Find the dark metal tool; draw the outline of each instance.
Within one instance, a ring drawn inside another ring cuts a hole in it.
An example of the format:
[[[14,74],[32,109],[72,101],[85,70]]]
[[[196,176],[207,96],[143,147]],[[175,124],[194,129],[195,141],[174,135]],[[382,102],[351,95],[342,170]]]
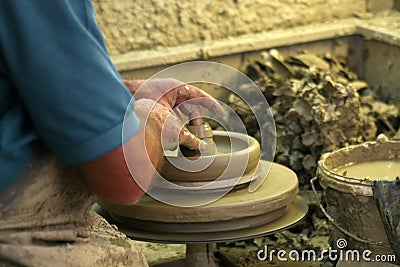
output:
[[[376,180],[372,182],[373,196],[381,217],[388,239],[393,250],[396,255],[396,261],[398,265],[400,261],[400,177],[397,177],[395,181],[383,180]]]

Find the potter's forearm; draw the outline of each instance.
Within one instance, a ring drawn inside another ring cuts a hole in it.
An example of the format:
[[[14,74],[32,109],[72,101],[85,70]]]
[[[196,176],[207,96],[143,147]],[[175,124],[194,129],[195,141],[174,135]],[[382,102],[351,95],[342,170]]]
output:
[[[160,167],[163,159],[163,154],[157,131],[152,130],[150,123],[145,129],[141,128],[137,134],[122,146],[98,158],[82,164],[78,166],[87,185],[92,192],[111,202],[124,205],[132,205],[145,194],[145,192],[150,186],[156,169]]]
[[[136,182],[138,182],[145,190],[149,188],[150,185],[155,172],[161,168],[164,157],[162,148],[160,135],[156,126],[148,122],[144,127],[142,126],[138,133],[134,137],[132,142],[128,142],[124,147],[126,160],[132,175]]]

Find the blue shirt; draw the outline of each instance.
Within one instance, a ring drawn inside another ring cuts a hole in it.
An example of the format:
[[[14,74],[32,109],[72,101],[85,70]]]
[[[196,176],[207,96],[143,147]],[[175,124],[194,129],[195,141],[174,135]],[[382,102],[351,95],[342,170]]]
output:
[[[122,140],[122,129],[125,113],[132,97],[121,81],[120,76],[111,61],[104,41],[95,19],[92,3],[88,0],[0,0],[0,193],[12,182],[28,164],[32,156],[35,141],[42,140],[58,158],[60,162],[66,165],[82,163],[100,156],[116,148],[135,134],[139,127],[139,122],[131,107],[124,124],[129,128],[124,130],[124,140]]]

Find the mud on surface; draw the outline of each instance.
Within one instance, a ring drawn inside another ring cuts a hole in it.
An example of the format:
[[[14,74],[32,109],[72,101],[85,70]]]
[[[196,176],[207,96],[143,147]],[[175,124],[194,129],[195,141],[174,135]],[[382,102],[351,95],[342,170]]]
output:
[[[302,53],[284,58],[277,50],[271,50],[267,52],[262,52],[261,59],[247,66],[247,73],[256,83],[262,91],[270,106],[275,120],[277,144],[275,156],[275,161],[294,170],[298,176],[300,184],[302,189],[309,189],[309,179],[315,176],[318,160],[323,153],[332,151],[350,145],[375,140],[378,134],[383,133],[390,137],[395,136],[399,126],[399,112],[397,106],[382,102],[379,95],[368,87],[367,83],[359,79],[355,73],[346,67],[344,59],[336,58],[329,55],[317,55],[309,53]],[[260,127],[268,129],[268,125],[258,125],[248,106],[235,95],[231,95],[229,99],[231,107],[236,111],[245,123],[248,133],[260,141]],[[242,85],[241,89],[246,93],[246,85]],[[266,139],[262,145],[267,145],[270,140]],[[256,103],[253,108],[258,108]]]

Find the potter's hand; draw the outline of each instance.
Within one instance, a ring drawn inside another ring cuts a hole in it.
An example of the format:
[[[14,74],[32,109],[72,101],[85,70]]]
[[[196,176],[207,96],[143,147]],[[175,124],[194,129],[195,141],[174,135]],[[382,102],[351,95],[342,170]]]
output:
[[[143,124],[148,124],[152,127],[146,127],[158,132],[152,134],[161,135],[162,144],[164,149],[175,149],[179,143],[191,149],[199,150],[201,141],[191,133],[184,126],[181,120],[171,113],[170,109],[161,104],[158,103],[151,99],[145,98],[135,101],[135,112]]]
[[[164,106],[170,111],[172,111],[174,107],[180,105],[179,108],[184,114],[188,116],[190,120],[201,116],[199,106],[203,106],[209,110],[214,114],[218,116],[226,114],[225,112],[218,102],[208,94],[202,90],[194,86],[182,82],[176,79],[170,78],[164,78],[160,79],[138,80],[124,80],[124,83],[133,95],[134,94],[136,100],[147,98],[155,101],[159,104]],[[190,99],[190,105],[184,102]]]

